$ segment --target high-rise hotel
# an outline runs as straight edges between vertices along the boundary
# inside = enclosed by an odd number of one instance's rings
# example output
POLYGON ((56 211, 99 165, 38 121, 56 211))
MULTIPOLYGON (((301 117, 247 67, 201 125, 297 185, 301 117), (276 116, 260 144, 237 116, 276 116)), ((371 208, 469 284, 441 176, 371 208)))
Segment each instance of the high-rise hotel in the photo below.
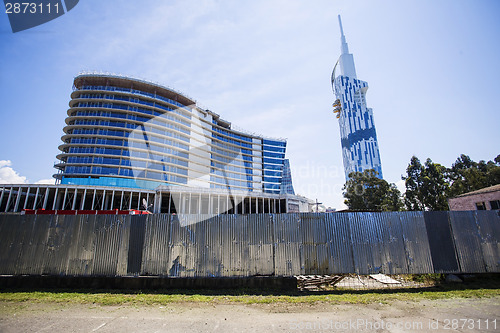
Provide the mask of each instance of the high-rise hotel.
POLYGON ((286 144, 285 139, 272 139, 240 132, 232 129, 231 124, 212 111, 198 107, 195 101, 171 89, 132 78, 104 75, 80 75, 74 79, 74 88, 62 139, 61 153, 57 158, 62 162, 55 166, 61 171, 54 176, 64 184, 99 185, 154 189, 160 185, 171 185, 207 188, 219 188, 280 194, 282 190, 286 144))
POLYGON ((341 35, 341 54, 339 59, 335 65, 331 78, 332 86, 336 99, 334 106, 334 113, 336 113, 339 121, 343 161, 346 180, 351 172, 361 172, 367 169, 373 169, 378 173, 377 177, 382 178, 382 171, 379 150, 373 116, 373 110, 367 107, 366 100, 366 94, 368 87, 368 83, 357 78, 354 62, 353 55, 349 53, 348 46, 343 30, 340 15, 339 20, 341 35))
POLYGON ((294 195, 289 163, 285 157, 286 139, 270 138, 233 129, 230 123, 215 112, 199 107, 194 100, 170 88, 154 83, 129 77, 105 74, 87 73, 75 77, 57 163, 55 163, 57 185, 0 185, 0 212, 18 212, 25 209, 68 210, 89 210, 140 209, 151 206, 156 213, 209 214, 232 213, 238 214, 308 211, 308 199, 294 195))

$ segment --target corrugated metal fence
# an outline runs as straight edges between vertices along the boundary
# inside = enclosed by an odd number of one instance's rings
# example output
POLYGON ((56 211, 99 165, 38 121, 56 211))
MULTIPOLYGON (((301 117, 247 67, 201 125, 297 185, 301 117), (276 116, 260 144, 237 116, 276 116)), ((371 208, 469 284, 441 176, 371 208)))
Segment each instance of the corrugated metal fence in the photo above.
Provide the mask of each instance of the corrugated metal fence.
POLYGON ((146 275, 176 277, 235 277, 263 275, 288 276, 307 274, 327 274, 346 273, 369 274, 381 272, 386 274, 429 273, 467 273, 500 272, 500 217, 496 211, 470 211, 466 212, 410 212, 317 214, 313 213, 233 215, 175 215, 159 214, 143 216, 117 215, 78 216, 20 215, 0 215, 0 275, 112 276, 133 276, 146 275))

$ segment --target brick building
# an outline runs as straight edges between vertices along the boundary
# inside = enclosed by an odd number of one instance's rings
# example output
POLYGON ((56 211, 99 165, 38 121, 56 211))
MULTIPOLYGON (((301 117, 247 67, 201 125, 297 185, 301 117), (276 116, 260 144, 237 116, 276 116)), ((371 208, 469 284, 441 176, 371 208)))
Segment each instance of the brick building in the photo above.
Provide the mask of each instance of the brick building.
POLYGON ((493 186, 470 192, 463 194, 453 198, 448 198, 449 207, 451 211, 479 210, 500 210, 500 184, 493 186))

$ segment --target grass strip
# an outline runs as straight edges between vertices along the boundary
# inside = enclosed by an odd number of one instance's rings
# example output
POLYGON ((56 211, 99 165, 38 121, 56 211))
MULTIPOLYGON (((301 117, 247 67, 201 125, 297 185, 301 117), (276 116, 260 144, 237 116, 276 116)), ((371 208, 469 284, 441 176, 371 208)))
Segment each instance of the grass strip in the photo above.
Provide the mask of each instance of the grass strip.
POLYGON ((232 290, 228 291, 221 290, 213 291, 206 290, 158 291, 124 291, 120 290, 102 291, 19 291, 0 291, 0 302, 58 303, 112 305, 160 305, 172 303, 183 303, 188 302, 218 304, 270 304, 274 303, 303 304, 321 303, 336 304, 355 304, 388 303, 394 301, 411 301, 466 298, 487 298, 500 296, 500 289, 461 289, 431 288, 427 290, 395 290, 373 291, 342 291, 302 293, 294 292, 259 294, 259 291, 232 290))

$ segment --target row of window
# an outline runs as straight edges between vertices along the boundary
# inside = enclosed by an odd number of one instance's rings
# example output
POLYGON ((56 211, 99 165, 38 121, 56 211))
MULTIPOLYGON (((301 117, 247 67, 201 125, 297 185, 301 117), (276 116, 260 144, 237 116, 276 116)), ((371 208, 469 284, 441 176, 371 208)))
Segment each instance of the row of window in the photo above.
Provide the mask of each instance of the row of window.
POLYGON ((268 183, 263 183, 263 191, 267 193, 274 193, 279 194, 281 189, 280 184, 268 183))
POLYGON ((111 139, 93 138, 71 138, 69 142, 67 143, 76 144, 86 144, 103 145, 124 146, 128 146, 128 140, 111 139))
MULTIPOLYGON (((156 152, 157 153, 168 154, 181 157, 188 159, 189 157, 188 153, 176 150, 174 150, 159 144, 151 140, 147 141, 135 141, 129 140, 128 146, 132 148, 142 149, 152 153, 156 152)), ((177 147, 186 150, 189 146, 176 142, 171 142, 168 146, 177 147)), ((131 151, 133 158, 134 156, 135 151, 131 151)), ((169 140, 164 140, 167 141, 169 140)))
POLYGON ((227 150, 233 151, 234 153, 239 154, 240 152, 244 154, 252 155, 252 150, 248 149, 230 146, 221 142, 216 140, 212 140, 212 144, 215 146, 217 146, 223 148, 227 150))
POLYGON ((281 171, 273 170, 264 170, 263 174, 266 176, 276 177, 280 177, 281 179, 282 175, 282 171, 280 170, 281 171))
POLYGON ((235 145, 248 148, 252 148, 252 144, 250 143, 249 143, 238 141, 224 137, 220 135, 213 133, 212 135, 214 139, 217 139, 221 141, 231 143, 235 145))
MULTIPOLYGON (((69 164, 103 164, 116 165, 120 165, 120 158, 112 158, 97 156, 70 156, 67 160, 68 165, 69 164)), ((128 161, 124 159, 123 159, 123 161, 128 161)))
POLYGON ((154 124, 165 127, 171 128, 190 135, 190 131, 182 127, 163 121, 163 119, 171 120, 184 125, 190 127, 190 123, 183 120, 177 118, 169 114, 164 114, 156 115, 152 118, 139 116, 134 114, 128 113, 115 112, 99 110, 77 110, 79 111, 72 112, 71 116, 97 117, 116 118, 124 119, 152 124, 154 124))
POLYGON ((138 90, 120 87, 110 86, 83 86, 78 89, 83 90, 100 90, 113 91, 117 91, 135 94, 141 95, 157 99, 168 102, 169 103, 175 105, 188 111, 192 111, 189 108, 182 104, 169 98, 163 96, 145 92, 138 90))
POLYGON ((149 170, 135 170, 120 168, 120 175, 133 178, 146 178, 155 180, 159 181, 174 182, 183 184, 187 184, 187 178, 181 176, 170 174, 164 174, 160 172, 157 172, 149 170))
POLYGON ((278 147, 263 145, 262 150, 265 151, 272 151, 281 153, 285 153, 286 148, 284 147, 278 147))
MULTIPOLYGON (((147 150, 152 149, 155 151, 165 151, 164 147, 157 144, 168 145, 173 147, 177 147, 184 150, 189 150, 189 146, 185 144, 179 142, 150 135, 145 138, 143 133, 136 131, 129 133, 130 132, 119 131, 107 129, 75 129, 72 134, 102 135, 103 136, 129 136, 129 138, 127 146, 132 147, 139 148, 147 150), (132 139, 136 139, 140 141, 130 140, 132 139)), ((74 140, 79 138, 72 138, 70 143, 85 143, 83 142, 78 142, 74 140)), ((84 138, 92 140, 96 138, 84 138)), ((187 153, 186 156, 187 159, 187 153)))
MULTIPOLYGON (((494 201, 489 201, 491 209, 492 210, 499 210, 500 208, 500 200, 492 200, 494 201)), ((475 204, 477 210, 487 210, 486 203, 484 202, 479 202, 475 204)))
MULTIPOLYGON (((82 119, 71 122, 70 125, 102 126, 103 127, 115 127, 128 128, 133 130, 133 132, 125 132, 125 136, 132 138, 144 139, 144 135, 142 131, 167 136, 181 140, 189 143, 189 137, 173 132, 169 131, 165 131, 161 129, 155 127, 147 126, 139 126, 135 124, 131 124, 127 123, 117 122, 102 120, 84 120, 82 119)), ((91 134, 107 135, 105 134, 100 134, 103 130, 83 128, 68 130, 68 134, 91 134)), ((164 142, 169 145, 171 141, 161 138, 154 136, 149 136, 149 139, 160 143, 164 142)))
POLYGON ((73 154, 91 154, 108 155, 129 156, 129 152, 128 149, 123 150, 119 149, 108 148, 96 147, 71 147, 68 149, 68 153, 73 154))
POLYGON ((239 140, 248 142, 252 143, 252 137, 242 136, 231 131, 229 131, 213 126, 213 131, 239 140))
POLYGON ((265 164, 264 163, 263 168, 264 171, 269 170, 273 170, 282 171, 283 169, 283 165, 265 164))
POLYGON ((226 156, 230 158, 229 161, 233 160, 239 157, 245 161, 250 163, 249 164, 247 164, 251 166, 252 158, 252 156, 246 155, 241 155, 229 152, 213 147, 212 148, 212 152, 217 154, 226 156))
POLYGON ((184 184, 187 184, 187 178, 175 175, 169 174, 164 174, 159 172, 149 171, 147 173, 147 178, 150 179, 158 180, 159 181, 172 182, 184 184))
MULTIPOLYGON (((162 154, 157 154, 149 152, 137 151, 134 150, 130 151, 127 149, 117 149, 97 147, 70 147, 67 151, 71 154, 87 154, 104 155, 131 156, 134 158, 150 159, 161 162, 174 164, 186 167, 188 166, 188 161, 179 159, 174 157, 162 154)), ((173 152, 170 154, 176 154, 176 153, 184 155, 186 153, 177 152, 173 152)))
POLYGON ((81 102, 74 105, 73 107, 81 107, 102 108, 121 109, 121 110, 138 112, 151 115, 155 117, 161 117, 169 119, 182 124, 186 126, 190 126, 190 123, 184 120, 171 116, 167 113, 163 113, 152 110, 139 107, 131 106, 125 104, 117 103, 90 102, 81 102))
POLYGON ((229 190, 242 190, 246 191, 253 192, 253 190, 251 186, 254 185, 251 183, 247 184, 249 185, 244 186, 244 190, 240 187, 224 185, 219 184, 215 183, 216 184, 210 184, 210 188, 229 190))
POLYGON ((263 176, 263 181, 271 183, 281 184, 281 182, 282 178, 280 177, 275 177, 263 176))
MULTIPOLYGON (((217 153, 220 155, 221 155, 234 159, 238 157, 239 155, 239 153, 237 152, 229 152, 225 150, 217 149, 219 148, 212 147, 212 152, 217 153)), ((241 157, 243 156, 242 154, 241 157)))
POLYGON ((269 158, 264 157, 263 160, 264 164, 275 164, 282 165, 283 163, 283 159, 279 159, 269 158))
POLYGON ((103 164, 121 166, 126 166, 138 168, 142 168, 150 170, 158 170, 160 171, 176 173, 187 176, 188 170, 186 169, 154 162, 150 161, 136 160, 103 157, 101 156, 70 156, 67 161, 68 164, 103 164))
POLYGON ((174 182, 178 183, 187 184, 187 178, 185 177, 157 172, 148 170, 142 170, 140 171, 123 168, 110 167, 92 166, 67 166, 65 170, 65 174, 83 174, 106 175, 117 175, 129 177, 140 178, 145 178, 157 180, 174 182))
POLYGON ((230 171, 243 173, 250 174, 254 174, 258 175, 261 173, 257 170, 254 170, 251 163, 247 163, 250 165, 245 165, 245 168, 225 164, 212 161, 211 162, 211 166, 214 167, 230 171))
MULTIPOLYGON (((116 103, 111 103, 89 102, 81 102, 74 105, 74 107, 102 107, 119 109, 123 110, 139 112, 156 117, 168 119, 177 122, 186 126, 190 126, 190 122, 173 115, 173 113, 180 116, 184 116, 183 114, 173 109, 165 107, 160 108, 168 112, 159 112, 155 110, 146 109, 138 107, 129 106, 124 104, 116 103)), ((189 116, 188 119, 192 119, 189 116)), ((143 118, 146 119, 151 119, 149 118, 143 118)))
POLYGON ((133 121, 146 122, 150 121, 153 118, 140 116, 130 113, 126 113, 106 111, 96 110, 79 110, 71 113, 71 117, 77 116, 90 117, 117 118, 131 120, 133 121))
POLYGON ((248 175, 235 173, 231 172, 224 171, 212 168, 210 173, 221 177, 234 179, 239 180, 241 180, 252 181, 253 179, 252 175, 248 175))
POLYGON ((285 155, 284 153, 279 153, 273 152, 263 151, 263 157, 270 157, 275 158, 284 159, 285 155))
MULTIPOLYGON (((211 158, 216 161, 221 162, 221 164, 227 165, 231 165, 243 167, 252 167, 252 163, 248 161, 243 161, 236 159, 228 158, 214 154, 211 154, 211 158)), ((243 158, 247 158, 250 156, 247 156, 243 155, 243 158)))
MULTIPOLYGON (((232 186, 236 186, 248 188, 252 188, 252 183, 248 181, 242 181, 231 179, 218 177, 218 176, 211 175, 210 178, 211 181, 219 184, 232 186)), ((227 188, 227 187, 228 186, 224 187, 227 188)))
MULTIPOLYGON (((74 144, 104 145, 122 146, 129 147, 138 148, 146 150, 150 150, 150 149, 154 152, 160 153, 162 154, 157 156, 172 155, 182 157, 188 159, 188 153, 175 150, 168 148, 170 147, 160 146, 155 143, 146 144, 145 142, 139 142, 135 141, 107 139, 95 138, 71 138, 69 143, 74 144)), ((139 152, 134 151, 130 151, 134 154, 139 152)), ((179 142, 175 144, 181 145, 179 142)), ((134 157, 136 155, 131 155, 134 157)))
POLYGON ((69 132, 68 134, 87 134, 92 135, 111 136, 124 137, 128 137, 129 132, 125 131, 114 130, 108 129, 102 129, 94 128, 92 129, 73 129, 75 130, 69 132))
POLYGON ((271 146, 286 147, 286 141, 276 141, 267 139, 263 139, 263 145, 271 146))

